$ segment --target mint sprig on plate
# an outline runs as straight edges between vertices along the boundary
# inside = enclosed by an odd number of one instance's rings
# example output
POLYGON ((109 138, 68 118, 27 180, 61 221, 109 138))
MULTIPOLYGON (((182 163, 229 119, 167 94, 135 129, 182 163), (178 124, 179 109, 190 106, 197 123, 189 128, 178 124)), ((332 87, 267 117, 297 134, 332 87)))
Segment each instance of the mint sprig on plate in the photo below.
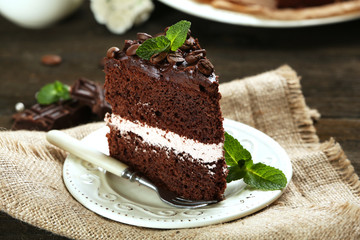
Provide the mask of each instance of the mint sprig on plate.
POLYGON ((69 90, 70 88, 69 86, 64 84, 59 81, 55 81, 54 83, 47 84, 41 88, 39 92, 37 93, 36 98, 38 103, 44 105, 48 105, 52 103, 57 102, 60 100, 67 100, 71 98, 69 90))
POLYGON ((250 152, 243 148, 237 139, 236 139, 229 134, 225 132, 225 140, 224 144, 225 158, 227 164, 229 172, 227 178, 227 182, 229 183, 236 180, 243 179, 245 183, 254 188, 262 190, 280 190, 284 188, 287 184, 287 180, 283 172, 280 170, 262 163, 255 163, 254 165, 250 152))
POLYGON ((184 44, 187 36, 188 30, 190 29, 191 23, 185 20, 183 20, 169 27, 166 33, 166 35, 148 39, 141 44, 137 50, 136 53, 138 56, 144 59, 149 60, 151 56, 158 53, 163 52, 175 51, 184 44))

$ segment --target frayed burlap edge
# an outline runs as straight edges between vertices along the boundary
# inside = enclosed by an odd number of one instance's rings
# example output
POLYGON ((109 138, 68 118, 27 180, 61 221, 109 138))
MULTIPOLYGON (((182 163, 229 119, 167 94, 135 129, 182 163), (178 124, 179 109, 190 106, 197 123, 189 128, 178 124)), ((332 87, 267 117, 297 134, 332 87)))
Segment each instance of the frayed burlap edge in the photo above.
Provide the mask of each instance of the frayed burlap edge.
POLYGON ((297 127, 301 138, 305 143, 319 143, 319 139, 316 134, 316 130, 313 124, 312 118, 320 116, 315 114, 314 114, 316 110, 309 109, 305 102, 304 96, 303 96, 300 83, 300 78, 292 68, 287 65, 283 65, 275 71, 285 78, 287 83, 289 92, 287 96, 289 104, 290 110, 293 116, 293 120, 297 127))
POLYGON ((301 138, 306 143, 310 143, 307 147, 310 149, 319 148, 326 156, 331 164, 341 177, 343 181, 347 183, 352 192, 360 196, 360 181, 359 177, 355 172, 354 168, 341 147, 333 138, 323 143, 318 146, 319 141, 313 121, 317 121, 320 117, 319 112, 315 109, 310 109, 306 104, 302 92, 300 82, 300 78, 292 68, 286 64, 274 71, 276 71, 281 74, 287 81, 289 90, 288 99, 293 116, 294 121, 298 127, 301 138))
POLYGON ((337 143, 332 137, 330 140, 321 144, 320 148, 327 157, 329 161, 334 168, 339 174, 343 181, 347 183, 352 192, 360 197, 360 181, 359 177, 355 172, 354 168, 350 161, 341 147, 339 143, 337 143))

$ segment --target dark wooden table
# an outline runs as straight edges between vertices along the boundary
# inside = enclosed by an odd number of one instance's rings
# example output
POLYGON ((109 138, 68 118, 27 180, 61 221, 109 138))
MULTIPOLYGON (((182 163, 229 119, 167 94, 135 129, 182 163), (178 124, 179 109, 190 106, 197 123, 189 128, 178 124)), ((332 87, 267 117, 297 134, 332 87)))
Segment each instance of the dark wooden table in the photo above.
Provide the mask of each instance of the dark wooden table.
MULTIPOLYGON (((83 76, 102 83, 104 76, 99 63, 110 46, 122 46, 125 39, 134 39, 137 32, 147 32, 153 35, 165 27, 185 18, 192 22, 192 31, 201 41, 202 46, 207 49, 208 56, 212 61, 222 82, 259 73, 276 68, 283 64, 290 64, 302 77, 303 92, 310 107, 318 109, 322 117, 316 124, 317 132, 322 142, 333 136, 341 145, 352 162, 358 175, 360 175, 360 32, 360 20, 331 25, 305 28, 277 29, 253 28, 229 25, 205 20, 179 12, 156 2, 156 9, 148 22, 131 30, 122 36, 113 35, 103 26, 96 23, 87 1, 82 8, 69 18, 46 30, 29 30, 18 27, 0 17, 0 128, 10 129, 11 125, 11 116, 15 111, 14 107, 17 102, 22 102, 28 107, 35 102, 34 93, 45 84, 57 79, 70 85, 79 77, 83 76), (46 54, 58 54, 64 59, 60 65, 53 67, 41 65, 40 58, 46 54)), ((0 213, 0 239, 64 239, 48 232, 36 228, 12 218, 4 213, 0 213)))

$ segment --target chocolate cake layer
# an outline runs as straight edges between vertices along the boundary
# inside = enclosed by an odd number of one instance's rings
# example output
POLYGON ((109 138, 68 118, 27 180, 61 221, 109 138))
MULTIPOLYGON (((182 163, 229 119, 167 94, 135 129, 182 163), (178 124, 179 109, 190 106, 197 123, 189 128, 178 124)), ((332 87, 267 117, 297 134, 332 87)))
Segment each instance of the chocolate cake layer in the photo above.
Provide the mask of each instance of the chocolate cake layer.
MULTIPOLYGON (((221 94, 209 93, 204 90, 196 89, 188 87, 171 80, 165 80, 163 76, 159 78, 138 71, 132 62, 137 60, 127 58, 124 60, 111 59, 106 63, 105 71, 107 75, 105 87, 107 90, 107 100, 113 104, 113 113, 133 121, 137 121, 146 122, 148 125, 170 131, 207 143, 217 143, 223 140, 222 118, 218 102, 221 94), (119 66, 116 68, 111 66, 119 66)), ((217 90, 219 84, 215 83, 211 86, 217 90)))
POLYGON ((214 72, 214 67, 206 57, 206 50, 202 49, 198 41, 189 35, 183 46, 175 52, 155 55, 148 60, 141 59, 135 54, 136 50, 149 35, 140 32, 137 40, 126 40, 122 51, 115 47, 109 49, 107 56, 104 70, 106 74, 105 86, 106 92, 106 99, 112 106, 112 112, 132 121, 145 122, 151 126, 170 131, 207 143, 218 143, 223 141, 224 131, 222 125, 222 117, 219 102, 221 96, 218 90, 219 85, 217 77, 214 72))
POLYGON ((226 167, 224 158, 218 160, 210 163, 205 163, 193 158, 187 154, 175 154, 173 150, 147 144, 142 138, 131 132, 125 135, 119 133, 116 127, 110 127, 110 132, 108 136, 110 155, 131 166, 133 170, 141 172, 149 179, 158 186, 165 187, 183 197, 189 199, 219 200, 223 199, 223 195, 226 185, 226 181, 224 177, 224 169, 226 172, 226 167))

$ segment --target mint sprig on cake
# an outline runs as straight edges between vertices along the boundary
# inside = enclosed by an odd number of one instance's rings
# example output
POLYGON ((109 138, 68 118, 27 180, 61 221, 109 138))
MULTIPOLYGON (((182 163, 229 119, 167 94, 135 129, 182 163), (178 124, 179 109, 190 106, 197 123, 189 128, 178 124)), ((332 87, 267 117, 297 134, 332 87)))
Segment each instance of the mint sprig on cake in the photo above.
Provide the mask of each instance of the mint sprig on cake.
POLYGON ((146 60, 150 60, 150 57, 157 53, 175 51, 183 45, 185 41, 189 31, 191 24, 189 21, 182 20, 168 28, 165 36, 160 36, 153 38, 148 39, 142 43, 136 51, 136 55, 146 60))

